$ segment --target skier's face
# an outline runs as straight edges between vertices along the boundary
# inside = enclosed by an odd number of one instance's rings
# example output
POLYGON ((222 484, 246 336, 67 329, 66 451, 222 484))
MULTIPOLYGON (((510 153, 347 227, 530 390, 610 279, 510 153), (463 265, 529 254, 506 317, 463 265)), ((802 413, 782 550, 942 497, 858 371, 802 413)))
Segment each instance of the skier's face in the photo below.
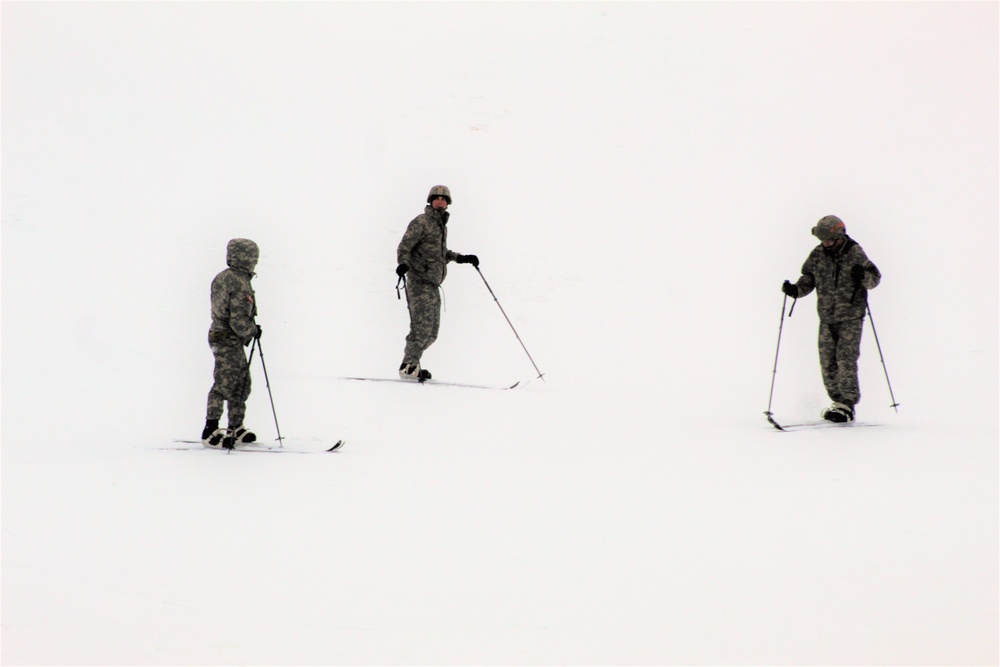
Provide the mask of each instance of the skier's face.
POLYGON ((448 208, 448 203, 444 196, 438 195, 432 199, 431 205, 434 209, 439 210, 444 210, 448 208))
POLYGON ((841 242, 843 238, 835 237, 837 238, 832 238, 822 241, 823 247, 827 249, 833 249, 837 247, 841 242))

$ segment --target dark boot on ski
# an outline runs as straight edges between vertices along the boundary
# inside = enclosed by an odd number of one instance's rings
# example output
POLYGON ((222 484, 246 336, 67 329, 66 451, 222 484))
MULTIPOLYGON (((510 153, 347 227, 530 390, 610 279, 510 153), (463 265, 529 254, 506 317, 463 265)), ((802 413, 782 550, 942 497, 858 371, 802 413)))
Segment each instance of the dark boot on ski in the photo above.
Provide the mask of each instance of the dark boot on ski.
POLYGON ((399 371, 400 379, 415 380, 422 382, 431 378, 431 374, 428 370, 421 368, 419 362, 415 363, 409 363, 405 362, 401 364, 399 371))
POLYGON ((211 436, 219 427, 219 419, 207 419, 205 426, 202 432, 201 437, 202 441, 207 441, 211 436))
POLYGON ((838 402, 834 402, 831 407, 824 409, 821 415, 823 419, 837 423, 848 423, 854 421, 854 412, 852 407, 846 404, 838 402))
POLYGON ((231 433, 229 429, 222 428, 218 428, 209 434, 207 438, 203 438, 202 442, 205 447, 217 449, 221 449, 226 447, 226 443, 231 439, 231 433))
POLYGON ((224 441, 223 446, 228 449, 232 449, 244 444, 252 443, 256 441, 256 435, 245 428, 244 426, 240 425, 231 431, 230 436, 224 441))
POLYGON ((428 370, 421 368, 419 362, 413 363, 405 362, 401 364, 399 371, 399 375, 401 379, 423 381, 431 378, 431 374, 428 370))

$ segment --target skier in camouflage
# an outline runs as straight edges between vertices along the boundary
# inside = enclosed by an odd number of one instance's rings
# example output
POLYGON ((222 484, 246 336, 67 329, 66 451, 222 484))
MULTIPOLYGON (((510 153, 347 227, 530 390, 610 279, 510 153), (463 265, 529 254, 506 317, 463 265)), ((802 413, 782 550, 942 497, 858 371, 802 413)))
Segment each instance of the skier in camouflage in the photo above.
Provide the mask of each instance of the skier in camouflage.
POLYGON ((440 323, 441 299, 439 289, 447 275, 447 262, 469 263, 478 268, 479 260, 475 255, 462 255, 447 248, 447 225, 450 215, 447 209, 452 202, 450 191, 446 186, 436 185, 430 189, 424 211, 410 222, 397 248, 397 275, 404 280, 410 319, 410 327, 399 372, 401 379, 428 380, 432 374, 420 365, 422 354, 437 339, 440 323))
POLYGON ((251 282, 259 256, 258 246, 251 240, 238 238, 230 240, 227 246, 227 268, 215 277, 211 285, 211 311, 212 321, 208 336, 208 342, 215 358, 214 383, 208 395, 206 423, 201 437, 205 446, 216 448, 232 448, 235 444, 253 442, 257 437, 243 426, 246 409, 246 402, 251 390, 251 384, 248 361, 243 348, 261 335, 261 329, 254 321, 257 311, 251 282), (219 429, 219 422, 228 401, 228 429, 219 429))
POLYGON ((818 345, 822 377, 827 392, 834 404, 822 411, 822 418, 836 422, 849 422, 855 419, 855 407, 860 399, 858 376, 858 362, 863 323, 867 308, 867 291, 880 284, 881 274, 878 269, 868 258, 860 245, 846 234, 846 226, 837 216, 829 215, 819 220, 811 233, 822 241, 809 255, 801 269, 802 276, 794 283, 786 280, 782 286, 783 293, 796 299, 807 295, 815 289, 817 293, 817 308, 820 320, 818 345))

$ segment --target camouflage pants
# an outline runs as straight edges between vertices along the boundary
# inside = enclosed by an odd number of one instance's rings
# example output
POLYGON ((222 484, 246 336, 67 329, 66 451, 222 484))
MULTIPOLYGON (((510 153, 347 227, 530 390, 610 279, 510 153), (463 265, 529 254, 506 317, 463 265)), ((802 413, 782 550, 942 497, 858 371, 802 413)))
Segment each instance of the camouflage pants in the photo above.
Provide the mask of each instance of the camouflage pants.
POLYGON ((242 345, 237 339, 232 338, 219 342, 210 342, 210 346, 215 358, 214 375, 214 383, 208 394, 207 407, 207 419, 221 419, 225 405, 228 401, 228 427, 234 428, 243 424, 246 411, 246 401, 251 392, 251 382, 248 361, 242 345))
POLYGON ((860 402, 860 393, 858 377, 858 362, 863 324, 863 319, 834 323, 820 322, 818 343, 822 377, 827 392, 831 400, 853 406, 860 402))
POLYGON ((407 301, 410 317, 410 330, 406 338, 406 343, 404 351, 403 363, 418 363, 424 351, 434 343, 438 336, 440 322, 441 298, 438 286, 424 281, 416 280, 409 280, 406 284, 407 301))

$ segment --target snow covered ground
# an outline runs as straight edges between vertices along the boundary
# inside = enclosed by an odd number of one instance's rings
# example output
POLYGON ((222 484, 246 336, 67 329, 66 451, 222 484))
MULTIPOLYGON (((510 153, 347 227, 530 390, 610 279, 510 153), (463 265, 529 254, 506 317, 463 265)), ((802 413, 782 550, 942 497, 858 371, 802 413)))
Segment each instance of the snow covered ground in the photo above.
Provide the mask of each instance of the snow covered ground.
MULTIPOLYGON (((3 664, 998 664, 998 615, 998 4, 987 3, 10 3, 2 7, 2 654, 3 664), (814 242, 808 229, 829 212, 839 215, 885 276, 870 302, 899 410, 895 413, 870 326, 863 341, 859 419, 875 427, 780 433, 765 422, 782 302, 781 281, 794 278, 814 242), (263 250, 255 282, 272 394, 282 433, 292 439, 349 439, 337 454, 261 456, 161 449, 199 434, 210 377, 208 287, 236 236, 254 238, 263 250), (435 182, 453 189, 450 247, 480 256, 482 271, 546 378, 541 382, 475 270, 452 264, 440 338, 423 359, 438 379, 525 385, 508 392, 350 382, 346 375, 393 376, 401 356, 408 317, 394 290, 395 244, 435 182)), ((827 402, 819 379, 814 296, 785 318, 772 409, 785 422, 811 419, 827 402)), ((256 360, 248 423, 266 440, 276 436, 263 376, 256 360)))

